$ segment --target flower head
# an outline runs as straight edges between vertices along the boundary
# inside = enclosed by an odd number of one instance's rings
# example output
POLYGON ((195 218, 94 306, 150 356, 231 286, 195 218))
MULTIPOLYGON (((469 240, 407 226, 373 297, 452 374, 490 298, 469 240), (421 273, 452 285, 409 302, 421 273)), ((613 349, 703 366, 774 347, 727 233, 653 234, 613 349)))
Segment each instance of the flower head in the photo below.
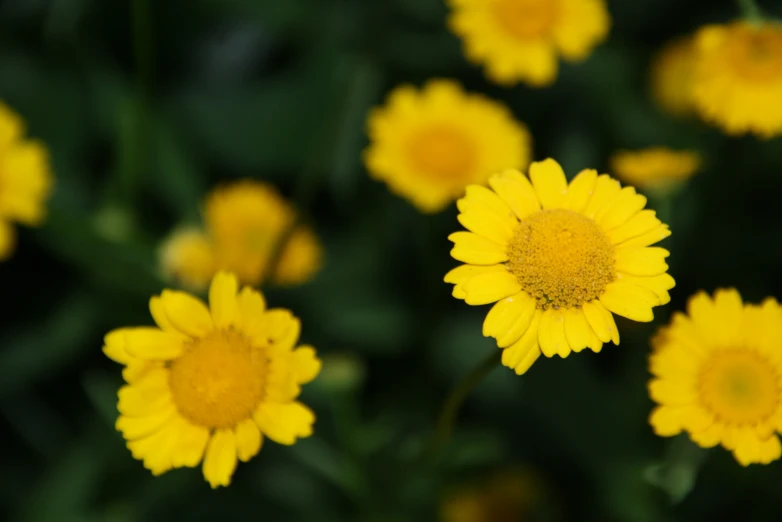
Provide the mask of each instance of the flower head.
POLYGON ((654 147, 636 151, 619 150, 610 158, 611 169, 619 179, 643 189, 652 190, 664 190, 676 185, 688 179, 696 173, 700 167, 701 163, 700 155, 694 151, 676 151, 661 147, 654 147))
POLYGON ((193 289, 204 289, 218 269, 234 272, 244 284, 257 285, 268 275, 275 284, 286 285, 300 284, 312 278, 321 265, 322 249, 317 237, 307 225, 297 225, 293 231, 289 230, 296 218, 295 210, 272 186, 260 182, 245 180, 219 187, 210 193, 205 204, 206 231, 187 228, 174 233, 164 244, 161 250, 161 263, 165 272, 193 289), (268 273, 280 241, 286 241, 272 273, 268 273))
POLYGON ((469 183, 484 183, 491 174, 499 169, 511 167, 525 168, 530 160, 531 139, 526 127, 515 120, 507 108, 480 95, 466 94, 456 82, 444 80, 430 81, 421 92, 410 86, 399 87, 391 93, 386 106, 374 110, 368 119, 368 129, 371 143, 364 156, 367 168, 373 177, 386 183, 392 191, 408 199, 423 212, 438 212, 458 197, 469 183))
POLYGON ((666 249, 649 246, 670 235, 669 229, 656 218, 654 211, 644 209, 647 199, 630 187, 622 188, 616 180, 592 170, 582 170, 568 186, 563 170, 555 160, 549 159, 531 164, 529 179, 517 171, 508 170, 489 179, 490 188, 469 186, 465 197, 458 201, 459 220, 470 232, 457 232, 448 237, 455 245, 450 255, 465 263, 446 274, 445 281, 454 284, 453 296, 471 305, 494 304, 483 325, 483 335, 494 337, 503 350, 502 362, 520 374, 525 372, 540 355, 564 357, 588 347, 597 353, 607 341, 619 344, 619 334, 611 312, 638 321, 648 322, 653 319, 652 307, 668 303, 674 280, 667 274, 666 249))
POLYGON ((739 135, 751 132, 766 139, 782 133, 782 41, 782 24, 769 22, 758 25, 738 21, 725 25, 706 26, 696 34, 697 59, 692 79, 693 104, 701 117, 723 129, 728 134, 739 135))
POLYGON ((50 193, 53 182, 48 161, 48 152, 38 141, 23 139, 24 125, 21 119, 4 104, 0 101, 0 259, 7 259, 13 251, 15 243, 15 232, 11 223, 17 222, 30 226, 39 226, 45 218, 45 209, 44 204, 50 193))
POLYGON ((452 10, 449 24, 453 32, 463 39, 465 54, 470 61, 485 65, 488 77, 498 83, 511 85, 522 81, 536 87, 546 86, 554 82, 557 75, 559 57, 569 61, 581 61, 591 53, 592 49, 607 37, 610 25, 610 19, 604 0, 449 0, 452 10))
POLYGON ((669 326, 662 328, 653 340, 653 352, 650 358, 650 370, 654 377, 649 384, 650 397, 659 405, 652 412, 649 421, 659 436, 672 436, 686 431, 694 442, 703 447, 712 447, 720 444, 733 453, 738 462, 745 466, 754 463, 768 463, 779 458, 782 451, 777 433, 782 431, 782 307, 773 299, 767 299, 760 305, 743 304, 738 291, 732 289, 717 291, 712 298, 702 291, 690 299, 687 314, 675 313, 669 326))
POLYGON ((292 445, 297 438, 310 436, 315 418, 311 410, 296 400, 303 384, 312 381, 320 371, 320 362, 311 346, 297 346, 301 323, 286 309, 267 309, 263 296, 248 286, 239 291, 237 277, 220 271, 213 280, 209 292, 209 308, 198 299, 182 292, 166 290, 150 300, 150 310, 157 327, 118 328, 105 337, 104 354, 124 365, 123 376, 127 384, 119 390, 117 429, 122 433, 132 454, 156 475, 177 467, 195 467, 203 461, 203 475, 212 487, 229 484, 238 460, 246 462, 259 452, 264 436, 280 444, 292 445))
POLYGON ((675 116, 685 116, 692 113, 692 77, 695 59, 695 50, 692 37, 683 37, 672 41, 665 45, 655 57, 651 69, 651 88, 654 99, 662 108, 675 116))

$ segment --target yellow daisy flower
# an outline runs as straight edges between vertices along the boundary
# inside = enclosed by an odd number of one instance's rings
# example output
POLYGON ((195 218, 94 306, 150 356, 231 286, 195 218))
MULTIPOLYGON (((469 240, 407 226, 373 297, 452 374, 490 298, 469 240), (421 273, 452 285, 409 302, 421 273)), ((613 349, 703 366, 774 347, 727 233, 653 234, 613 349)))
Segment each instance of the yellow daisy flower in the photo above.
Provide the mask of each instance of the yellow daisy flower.
POLYGON ((164 243, 161 249, 161 260, 162 268, 166 276, 180 281, 184 286, 196 290, 206 288, 216 272, 215 255, 209 238, 202 230, 192 227, 175 230, 164 243))
POLYGON ((370 143, 364 154, 365 163, 371 176, 386 183, 391 191, 407 199, 423 212, 432 213, 440 211, 457 198, 469 183, 483 184, 492 173, 505 168, 525 168, 530 161, 531 138, 525 126, 515 120, 509 110, 503 105, 476 94, 466 94, 456 82, 445 80, 430 81, 421 92, 410 86, 402 86, 392 92, 385 107, 375 109, 367 120, 370 143))
POLYGON ((672 436, 686 431, 694 442, 703 447, 712 447, 719 444, 731 451, 740 464, 768 463, 779 458, 782 451, 777 433, 782 431, 782 307, 770 297, 760 305, 743 304, 741 297, 735 289, 717 291, 712 299, 703 291, 690 298, 687 314, 675 313, 669 326, 662 328, 653 340, 653 352, 650 358, 650 370, 654 377, 649 384, 650 397, 659 405, 652 411, 649 421, 659 436, 672 436))
POLYGON ((564 172, 556 161, 549 159, 529 166, 529 179, 517 171, 509 170, 489 178, 490 189, 479 186, 468 186, 465 197, 457 202, 460 222, 470 232, 456 232, 448 237, 454 244, 451 256, 465 263, 446 274, 445 281, 454 284, 453 296, 471 305, 495 304, 486 317, 483 327, 483 335, 494 337, 503 351, 502 362, 520 374, 525 373, 540 355, 565 357, 587 347, 597 352, 609 341, 619 344, 619 334, 611 312, 638 321, 647 322, 653 319, 652 307, 669 303, 668 291, 675 282, 666 272, 668 251, 651 245, 670 235, 669 229, 656 218, 654 211, 644 209, 647 199, 630 187, 622 188, 616 180, 592 170, 582 170, 568 185, 564 172))
POLYGON ((46 210, 44 204, 50 193, 53 182, 48 161, 48 154, 43 145, 36 141, 23 138, 24 124, 17 114, 0 101, 0 260, 8 258, 13 252, 16 240, 15 231, 11 223, 16 222, 31 226, 38 226, 44 221, 46 210))
POLYGON ((463 40, 465 56, 472 62, 485 65, 488 77, 497 83, 511 85, 521 81, 535 87, 550 85, 556 80, 559 56, 568 61, 581 61, 591 53, 592 49, 607 37, 610 27, 610 18, 604 0, 448 0, 453 10, 449 22, 451 30, 463 40))
POLYGON ((322 367, 311 346, 296 347, 300 330, 300 321, 285 309, 267 309, 263 295, 246 286, 239 293, 237 277, 221 271, 213 279, 209 292, 209 308, 200 300, 186 293, 168 290, 150 300, 150 310, 157 326, 124 328, 112 331, 105 338, 104 353, 111 359, 124 365, 123 376, 128 383, 119 390, 117 429, 122 433, 133 456, 155 475, 180 467, 194 467, 203 461, 203 475, 212 487, 229 485, 238 460, 246 462, 259 452, 264 436, 279 444, 292 445, 299 438, 311 435, 315 416, 311 410, 296 400, 303 384, 312 381, 322 367))
POLYGON ((654 147, 636 151, 620 150, 613 155, 610 160, 611 169, 620 180, 646 190, 664 190, 676 185, 690 178, 697 172, 701 165, 700 155, 694 151, 676 151, 662 147, 654 147))
POLYGON ((757 25, 741 21, 728 24, 708 26, 700 30, 696 35, 697 59, 692 81, 693 104, 702 118, 719 126, 728 134, 739 135, 751 132, 766 139, 782 133, 782 39, 782 24, 769 22, 757 25))
POLYGON ((682 37, 666 44, 654 59, 651 68, 651 88, 654 99, 663 109, 675 116, 686 116, 693 112, 692 93, 692 77, 696 55, 692 37, 682 37))

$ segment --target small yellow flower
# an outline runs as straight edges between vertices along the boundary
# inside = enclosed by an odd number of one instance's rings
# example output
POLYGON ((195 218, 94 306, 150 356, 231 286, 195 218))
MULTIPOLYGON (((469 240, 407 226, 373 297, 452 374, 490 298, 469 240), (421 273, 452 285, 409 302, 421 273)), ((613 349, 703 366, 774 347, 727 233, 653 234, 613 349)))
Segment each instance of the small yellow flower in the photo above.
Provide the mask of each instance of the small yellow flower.
POLYGON ((48 152, 38 141, 23 139, 24 125, 19 116, 0 101, 0 260, 8 258, 13 252, 16 240, 15 231, 11 223, 17 222, 30 226, 39 226, 45 218, 45 208, 44 204, 50 193, 53 182, 48 161, 48 152))
POLYGON ((611 158, 610 162, 612 171, 620 180, 646 190, 664 190, 676 185, 690 178, 697 172, 701 165, 700 155, 694 151, 676 151, 661 147, 654 147, 636 151, 630 151, 622 150, 615 153, 611 158))
POLYGON ((675 313, 670 325, 661 329, 653 340, 653 352, 650 358, 650 370, 654 377, 649 384, 650 397, 659 404, 652 412, 649 421, 659 436, 674 436, 685 430, 694 442, 703 447, 721 445, 732 452, 739 463, 746 466, 752 463, 768 463, 779 458, 782 451, 777 433, 782 431, 782 307, 770 297, 760 305, 743 304, 741 297, 735 289, 717 291, 712 299, 703 291, 690 298, 687 314, 675 313))
POLYGON ((441 508, 441 522, 507 522, 529 520, 542 503, 544 496, 544 490, 538 477, 530 471, 513 469, 496 472, 477 484, 463 487, 452 492, 444 498, 441 508))
POLYGON ((666 44, 654 59, 651 69, 651 88, 654 99, 662 108, 675 116, 685 116, 693 113, 692 90, 692 78, 696 54, 694 49, 692 37, 682 37, 666 44))
POLYGON ((209 309, 200 300, 186 293, 168 290, 150 300, 150 311, 157 326, 123 328, 112 331, 105 338, 104 353, 113 360, 124 365, 123 376, 127 384, 119 390, 117 429, 122 433, 133 456, 156 476, 173 468, 198 466, 203 460, 203 475, 212 487, 229 485, 238 461, 246 462, 259 452, 264 436, 280 444, 291 445, 299 438, 311 435, 315 416, 311 410, 296 400, 303 384, 312 381, 322 367, 311 346, 297 346, 301 323, 286 309, 267 309, 263 295, 247 286, 239 291, 237 277, 220 271, 215 277, 209 291, 209 309))
POLYGON ((492 173, 505 168, 527 168, 531 154, 531 138, 525 126, 516 121, 505 106, 479 95, 465 93, 456 82, 444 80, 430 81, 421 92, 410 86, 399 87, 392 92, 385 107, 374 109, 368 120, 370 144, 364 156, 366 166, 373 177, 386 183, 391 191, 409 200, 422 212, 432 213, 440 211, 457 198, 469 183, 483 184, 492 173))
POLYGON ((172 234, 161 249, 161 264, 165 272, 189 287, 198 290, 206 287, 214 274, 221 269, 235 273, 243 284, 258 285, 268 275, 273 283, 281 285, 297 285, 311 279, 321 266, 322 248, 315 233, 307 225, 299 225, 286 237, 296 218, 295 210, 271 185, 255 181, 243 180, 217 188, 210 193, 205 204, 206 231, 190 228, 172 234), (279 242, 287 239, 273 273, 267 274, 279 242))
POLYGON ((607 38, 610 27, 610 18, 604 0, 449 0, 452 10, 449 24, 452 31, 463 39, 465 56, 472 62, 485 65, 488 77, 497 83, 511 85, 521 81, 536 87, 550 85, 557 77, 559 56, 568 61, 580 61, 588 57, 594 47, 607 38))
POLYGON ((782 24, 769 22, 758 25, 738 21, 725 25, 706 26, 696 34, 697 58, 692 81, 693 102, 701 117, 718 126, 730 135, 740 135, 751 132, 765 139, 782 134, 782 54, 782 24))
POLYGON ((669 229, 656 218, 654 211, 644 209, 647 199, 630 187, 621 188, 616 180, 592 170, 582 170, 568 185, 564 172, 556 161, 549 159, 530 165, 530 180, 516 170, 508 170, 489 179, 492 190, 479 186, 467 186, 466 196, 457 202, 460 222, 470 232, 456 232, 448 237, 454 244, 451 256, 465 263, 446 274, 445 281, 454 284, 453 296, 471 305, 495 304, 488 314, 483 326, 483 335, 493 337, 503 351, 502 362, 520 374, 525 373, 540 355, 564 357, 588 347, 597 353, 607 341, 619 344, 619 334, 611 312, 638 321, 647 322, 653 319, 652 307, 670 302, 668 291, 675 285, 664 259, 670 254, 665 249, 649 246, 671 235, 669 229))

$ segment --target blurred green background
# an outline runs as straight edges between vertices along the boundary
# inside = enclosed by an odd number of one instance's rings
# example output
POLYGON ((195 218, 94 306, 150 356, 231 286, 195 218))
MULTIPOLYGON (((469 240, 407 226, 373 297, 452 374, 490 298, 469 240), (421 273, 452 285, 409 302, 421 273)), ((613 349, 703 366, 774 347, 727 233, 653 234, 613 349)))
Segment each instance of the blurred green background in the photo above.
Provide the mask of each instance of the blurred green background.
MULTIPOLYGON (((98 522, 242 520, 329 522, 434 521, 443 491, 510 465, 534 469, 548 495, 524 521, 665 521, 766 520, 782 510, 782 463, 741 468, 727 451, 695 449, 687 440, 656 438, 645 420, 652 405, 646 394, 648 336, 695 291, 735 285, 749 302, 782 294, 782 209, 782 140, 731 139, 697 122, 671 119, 649 101, 647 76, 650 57, 668 39, 739 15, 730 0, 611 0, 612 35, 583 65, 565 65, 551 89, 497 88, 462 58, 459 41, 446 30, 443 0, 1 0, 0 5, 0 98, 25 118, 31 134, 48 144, 57 181, 47 224, 38 230, 23 229, 15 257, 0 266, 3 307, 0 353, 0 519, 30 522, 98 522), (621 322, 622 344, 560 360, 540 360, 526 376, 499 367, 469 398, 454 436, 437 467, 417 466, 416 457, 450 386, 495 348, 493 340, 480 336, 486 307, 469 307, 452 298, 441 276, 453 266, 446 234, 459 229, 455 209, 425 217, 369 179, 361 164, 366 112, 400 82, 422 83, 430 77, 447 77, 508 104, 534 135, 534 158, 556 157, 570 175, 587 166, 605 170, 612 150, 659 145, 696 148, 705 155, 706 166, 674 200, 667 218, 674 235, 665 241, 676 286, 671 305, 657 310, 655 325, 621 322), (156 479, 132 458, 113 426, 120 369, 101 354, 102 335, 116 326, 150 323, 147 300, 166 285, 155 267, 158 243, 179 222, 198 220, 201 198, 218 182, 243 178, 267 179, 296 201, 325 243, 326 264, 314 282, 294 289, 265 289, 270 304, 291 308, 303 321, 303 341, 314 344, 327 362, 321 378, 305 388, 305 401, 317 411, 316 435, 289 448, 269 443, 251 463, 240 465, 230 487, 212 492, 197 470, 176 470, 156 479)), ((782 16, 782 2, 760 2, 770 12, 782 16)))

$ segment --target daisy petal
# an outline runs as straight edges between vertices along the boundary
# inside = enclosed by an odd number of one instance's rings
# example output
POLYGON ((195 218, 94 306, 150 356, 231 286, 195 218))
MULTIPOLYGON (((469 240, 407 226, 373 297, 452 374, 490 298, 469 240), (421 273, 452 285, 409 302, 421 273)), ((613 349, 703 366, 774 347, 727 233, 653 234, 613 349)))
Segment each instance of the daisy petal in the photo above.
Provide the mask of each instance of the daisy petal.
POLYGON ((530 165, 529 172, 531 180, 543 208, 548 209, 562 208, 565 201, 565 197, 568 189, 567 182, 564 172, 559 164, 554 160, 549 158, 541 162, 534 162, 530 165))
POLYGON ((312 426, 315 420, 315 415, 310 409, 298 402, 294 402, 287 404, 282 404, 271 402, 263 402, 254 413, 253 418, 264 435, 275 442, 286 445, 293 445, 297 438, 310 436, 312 432, 312 426))
POLYGON ((260 451, 262 444, 262 435, 256 423, 251 419, 247 419, 238 423, 234 429, 236 441, 238 459, 243 462, 247 462, 260 451))
POLYGON ((465 294, 465 303, 472 305, 479 305, 492 303, 521 292, 521 288, 515 276, 506 270, 502 271, 493 271, 484 273, 477 275, 462 285, 465 294))
POLYGON ((583 311, 579 309, 567 309, 565 312, 565 332, 566 338, 571 349, 576 352, 580 352, 592 342, 592 337, 596 337, 588 323, 583 311))
POLYGON ((609 239, 614 245, 618 245, 628 240, 648 233, 662 226, 661 222, 656 216, 655 211, 647 209, 639 212, 622 225, 606 232, 609 239))
POLYGON ((528 329, 536 308, 535 301, 523 292, 501 300, 494 305, 487 315, 483 325, 483 335, 487 337, 495 337, 498 347, 503 348, 515 343, 528 329))
POLYGON ((508 257, 503 247, 493 241, 486 238, 470 232, 456 232, 449 235, 448 239, 454 243, 454 247, 451 251, 451 254, 454 259, 467 263, 478 265, 491 265, 507 261, 508 257))
POLYGON ((203 465, 203 473, 204 477, 213 489, 219 486, 228 486, 230 482, 237 465, 237 451, 236 438, 232 429, 220 429, 215 431, 210 440, 207 447, 203 465))
POLYGON ((599 176, 595 186, 593 195, 582 213, 588 217, 594 219, 597 214, 617 196, 621 188, 619 182, 604 174, 599 176))
POLYGON ((498 175, 493 176, 489 179, 489 183, 492 188, 512 210, 518 219, 522 219, 535 212, 540 211, 540 204, 538 200, 534 189, 528 179, 516 170, 510 170, 498 175))
POLYGON ((538 342, 538 328, 541 312, 537 309, 534 314, 529 327, 522 337, 509 347, 504 349, 502 355, 502 364, 514 370, 517 375, 524 374, 538 358, 541 354, 540 348, 538 342))
POLYGON ((211 316, 208 310, 202 301, 184 292, 178 291, 164 290, 160 296, 163 304, 163 308, 167 317, 173 326, 182 333, 190 337, 202 337, 209 333, 214 328, 211 316))
POLYGON ((204 427, 195 425, 183 418, 177 419, 178 434, 176 444, 172 450, 171 459, 173 467, 195 467, 202 461, 210 436, 209 430, 204 427))
POLYGON ((623 272, 631 275, 640 276, 655 276, 663 274, 668 270, 668 266, 665 260, 670 254, 667 250, 657 247, 648 247, 644 248, 617 248, 616 255, 615 269, 619 272, 623 272))
POLYGON ((592 169, 585 169, 575 176, 568 186, 564 207, 568 209, 581 213, 584 209, 592 197, 597 181, 597 171, 592 169))
POLYGON ((612 330, 606 318, 606 311, 603 305, 598 300, 582 304, 582 309, 589 325, 600 341, 604 343, 612 342, 612 330))
POLYGON ((655 433, 660 436, 674 436, 682 432, 681 416, 677 409, 665 406, 658 406, 650 413, 649 422, 653 428, 655 433))
POLYGON ((140 327, 127 330, 125 337, 125 349, 131 355, 138 358, 149 360, 170 360, 180 356, 184 353, 184 346, 183 337, 164 332, 157 328, 153 327, 140 327))
POLYGON ((567 357, 571 351, 565 334, 564 315, 561 310, 546 310, 542 313, 538 330, 538 340, 541 351, 546 357, 552 357, 558 355, 563 358, 567 357))
POLYGON ((237 303, 238 281, 236 275, 221 271, 214 277, 210 286, 209 295, 209 302, 211 311, 212 319, 216 328, 223 329, 233 326, 237 319, 238 308, 237 303))
POLYGON ((604 230, 609 231, 618 227, 628 222, 632 217, 638 213, 645 207, 647 200, 643 195, 637 194, 634 188, 630 187, 625 187, 620 192, 618 196, 598 214, 596 219, 604 230))
POLYGON ((649 322, 653 320, 653 316, 652 307, 660 304, 659 298, 650 290, 624 281, 615 281, 607 286, 604 292, 599 299, 602 304, 610 311, 618 315, 640 322, 649 322))

